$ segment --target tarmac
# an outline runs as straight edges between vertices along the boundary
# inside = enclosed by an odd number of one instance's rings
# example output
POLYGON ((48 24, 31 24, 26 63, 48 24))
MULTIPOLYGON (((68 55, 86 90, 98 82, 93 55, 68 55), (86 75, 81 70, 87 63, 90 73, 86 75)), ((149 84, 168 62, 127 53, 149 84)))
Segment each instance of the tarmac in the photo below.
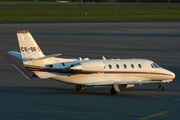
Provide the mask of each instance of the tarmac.
MULTIPOLYGON (((65 119, 68 120, 81 119, 88 120, 97 119, 110 120, 114 119, 135 120, 170 120, 168 119, 175 120, 180 119, 179 111, 180 111, 180 61, 180 44, 179 40, 180 36, 180 22, 140 22, 92 23, 12 23, 0 24, 0 53, 1 51, 0 60, 0 118, 7 120, 13 119, 24 120, 40 119, 47 120, 65 119), (24 29, 30 31, 42 50, 46 55, 58 53, 62 54, 63 57, 70 58, 87 57, 90 59, 94 58, 101 59, 104 55, 107 59, 116 58, 141 58, 153 60, 161 66, 175 73, 176 77, 172 83, 164 84, 165 91, 157 91, 158 85, 154 84, 144 85, 138 85, 132 88, 122 90, 121 92, 114 96, 109 94, 110 87, 100 88, 88 88, 81 92, 77 92, 74 85, 67 84, 47 79, 42 79, 36 78, 32 80, 28 80, 18 71, 12 66, 12 64, 3 54, 7 54, 8 51, 19 51, 19 47, 17 41, 16 30, 22 30, 24 29)), ((7 55, 19 65, 22 66, 22 62, 16 58, 9 55, 7 55)))

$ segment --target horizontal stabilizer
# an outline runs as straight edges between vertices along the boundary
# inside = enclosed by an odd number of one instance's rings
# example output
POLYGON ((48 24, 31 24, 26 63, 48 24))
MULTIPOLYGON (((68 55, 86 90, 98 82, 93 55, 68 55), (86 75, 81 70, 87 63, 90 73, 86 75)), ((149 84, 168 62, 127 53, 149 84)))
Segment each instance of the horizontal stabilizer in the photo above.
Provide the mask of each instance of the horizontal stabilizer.
POLYGON ((53 57, 57 57, 61 55, 62 54, 51 54, 53 55, 48 55, 40 58, 32 59, 34 60, 38 60, 45 59, 53 57))
MULTIPOLYGON (((9 51, 8 54, 9 54, 20 59, 22 59, 22 56, 20 52, 14 51, 9 51)), ((57 57, 61 55, 62 54, 51 54, 53 55, 48 55, 40 58, 36 58, 32 60, 37 60, 46 59, 52 57, 57 57)))
POLYGON ((7 53, 22 60, 22 57, 20 52, 14 51, 10 51, 7 53))

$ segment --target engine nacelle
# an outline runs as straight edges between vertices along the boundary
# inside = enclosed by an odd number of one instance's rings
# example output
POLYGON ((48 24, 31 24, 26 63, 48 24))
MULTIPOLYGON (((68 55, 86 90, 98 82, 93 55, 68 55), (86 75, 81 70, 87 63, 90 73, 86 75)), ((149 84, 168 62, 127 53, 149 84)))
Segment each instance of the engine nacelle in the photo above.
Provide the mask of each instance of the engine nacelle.
POLYGON ((93 60, 84 60, 86 61, 82 61, 79 63, 75 64, 70 67, 70 69, 74 71, 89 72, 103 72, 105 68, 105 65, 103 61, 95 60, 91 61, 93 60))

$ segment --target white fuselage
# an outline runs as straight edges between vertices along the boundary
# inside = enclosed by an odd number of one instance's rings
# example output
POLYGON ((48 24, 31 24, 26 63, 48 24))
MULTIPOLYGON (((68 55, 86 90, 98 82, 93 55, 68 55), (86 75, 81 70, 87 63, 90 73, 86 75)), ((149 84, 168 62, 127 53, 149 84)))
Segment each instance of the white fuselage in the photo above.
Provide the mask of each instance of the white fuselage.
POLYGON ((33 71, 41 78, 49 78, 57 80, 68 83, 79 85, 85 85, 89 86, 98 85, 102 85, 123 84, 139 84, 148 83, 171 82, 172 80, 175 76, 175 74, 165 69, 160 67, 152 61, 143 59, 114 59, 102 60, 98 59, 100 60, 73 60, 57 62, 52 64, 47 64, 52 66, 51 67, 47 69, 43 70, 42 69, 33 71))

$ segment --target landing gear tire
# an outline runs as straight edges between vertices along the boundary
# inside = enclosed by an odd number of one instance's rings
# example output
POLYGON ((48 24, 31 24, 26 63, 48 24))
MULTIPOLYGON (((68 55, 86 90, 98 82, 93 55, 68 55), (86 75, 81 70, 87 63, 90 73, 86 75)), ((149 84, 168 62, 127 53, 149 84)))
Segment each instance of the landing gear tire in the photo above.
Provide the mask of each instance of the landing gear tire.
POLYGON ((158 88, 159 91, 164 91, 165 90, 163 85, 161 83, 158 88))
POLYGON ((117 93, 114 88, 110 88, 112 89, 110 91, 111 95, 116 95, 117 93))
POLYGON ((77 91, 81 92, 82 91, 85 89, 85 86, 79 85, 76 86, 77 91))

